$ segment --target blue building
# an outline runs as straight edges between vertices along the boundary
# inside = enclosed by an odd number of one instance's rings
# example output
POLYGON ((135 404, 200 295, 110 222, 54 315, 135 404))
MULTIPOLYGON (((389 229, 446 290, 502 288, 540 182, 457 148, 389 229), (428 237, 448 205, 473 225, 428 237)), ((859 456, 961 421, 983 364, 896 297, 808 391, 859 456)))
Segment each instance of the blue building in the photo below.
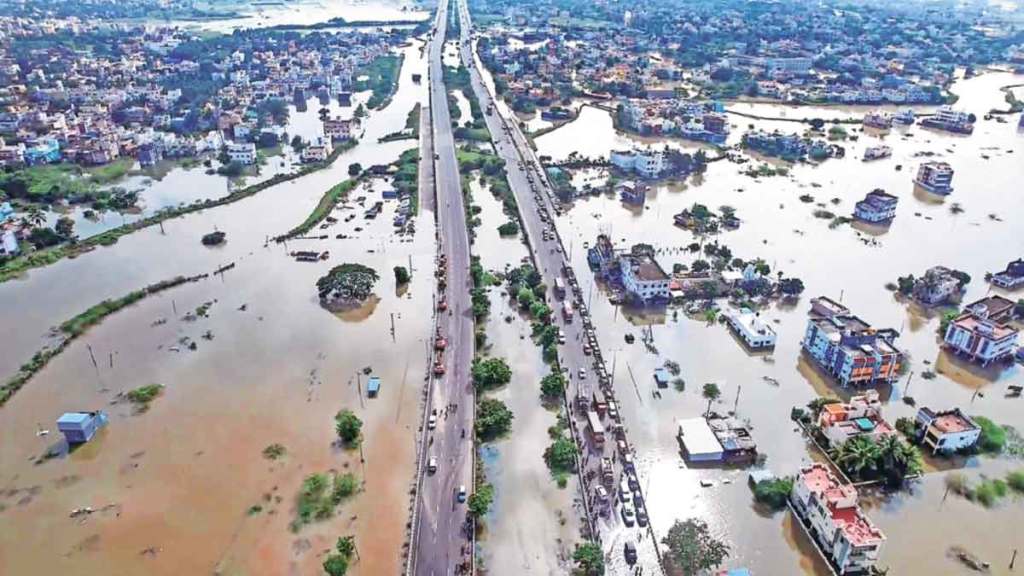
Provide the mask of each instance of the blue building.
POLYGON ((98 430, 107 424, 108 420, 107 415, 101 411, 93 412, 69 412, 62 415, 57 421, 58 428, 63 434, 70 445, 86 443, 92 439, 98 430))
POLYGON ((33 146, 27 148, 24 154, 25 160, 27 164, 32 165, 54 163, 61 161, 60 147, 56 139, 50 138, 41 139, 33 146))
POLYGON ((379 393, 381 382, 380 378, 376 376, 371 376, 367 383, 367 393, 370 398, 376 397, 379 393))
POLYGON ((0 224, 1 224, 14 217, 14 210, 9 202, 0 203, 0 224))

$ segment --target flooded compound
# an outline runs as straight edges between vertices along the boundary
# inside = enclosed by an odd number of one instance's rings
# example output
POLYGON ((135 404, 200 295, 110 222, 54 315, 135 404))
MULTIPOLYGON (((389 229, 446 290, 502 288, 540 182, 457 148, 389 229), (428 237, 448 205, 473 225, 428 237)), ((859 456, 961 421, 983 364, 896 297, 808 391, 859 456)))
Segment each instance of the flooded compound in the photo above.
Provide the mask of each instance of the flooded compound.
MULTIPOLYGON (((972 278, 962 302, 973 302, 991 291, 984 275, 1019 257, 1024 246, 1017 223, 1024 217, 1024 197, 1018 191, 1024 168, 1016 116, 1006 123, 980 119, 990 108, 1003 108, 1001 86, 1022 82, 1023 76, 993 72, 954 84, 959 106, 980 117, 973 136, 963 137, 918 127, 896 128, 883 136, 847 126, 859 138, 845 141, 846 158, 790 166, 788 175, 754 178, 742 173, 758 160, 740 164, 725 160, 709 163, 706 172, 680 181, 653 184, 643 208, 629 207, 609 192, 580 198, 558 220, 558 228, 590 308, 613 375, 638 461, 656 534, 664 535, 675 520, 699 516, 732 546, 728 565, 780 573, 828 574, 810 541, 788 512, 767 513, 755 503, 747 483, 747 469, 687 466, 676 438, 678 421, 702 415, 709 405, 700 392, 704 383, 715 382, 723 392, 711 410, 731 412, 750 424, 767 469, 780 476, 791 475, 818 456, 790 418, 791 407, 803 407, 816 396, 850 396, 800 353, 812 297, 825 294, 873 325, 898 329, 897 346, 908 354, 911 391, 906 390, 909 373, 882 393, 885 420, 914 416, 918 407, 957 408, 1021 429, 1020 400, 1005 397, 1007 385, 1024 383, 1021 366, 984 370, 941 352, 937 331, 942 313, 895 297, 885 284, 940 264, 966 271, 972 278), (691 266, 696 257, 685 249, 691 242, 716 242, 747 262, 759 258, 776 271, 800 278, 807 288, 796 302, 775 301, 759 313, 779 335, 772 353, 750 353, 726 325, 687 314, 683 307, 641 310, 614 306, 588 266, 586 245, 592 246, 599 234, 607 234, 619 249, 642 243, 653 245, 660 266, 670 271, 675 263, 691 266), (850 216, 855 202, 876 187, 900 198, 895 220, 886 228, 816 218, 816 209, 850 216), (739 228, 703 238, 673 225, 673 216, 696 202, 714 210, 730 205, 742 223, 739 228), (920 163, 929 159, 945 160, 956 168, 956 190, 945 198, 916 189, 911 180, 920 163), (668 360, 679 363, 685 390, 662 389, 656 398, 653 372, 668 360), (862 162, 864 148, 882 142, 894 149, 890 159, 862 162), (921 379, 923 372, 935 372, 934 379, 921 379)), ((889 537, 878 564, 899 573, 966 573, 967 569, 947 551, 957 545, 992 563, 991 574, 1005 574, 1015 546, 1012 518, 1019 514, 1020 502, 1009 499, 991 509, 945 493, 945 470, 929 470, 924 479, 896 494, 861 494, 866 513, 889 537)), ((559 162, 573 154, 606 159, 612 150, 666 142, 616 132, 610 113, 585 105, 575 121, 537 138, 538 154, 559 162)), ((728 104, 727 108, 773 117, 858 117, 867 109, 791 107, 763 104, 728 104)), ((973 479, 1024 466, 1012 457, 974 456, 963 462, 961 472, 973 479)), ((802 133, 802 125, 729 115, 734 145, 749 126, 802 133)), ((575 171, 571 177, 578 188, 588 180, 598 187, 607 176, 600 170, 575 171)), ((666 144, 692 153, 701 145, 673 139, 666 144)))
MULTIPOLYGON (((98 302, 173 276, 201 274, 234 263, 227 272, 150 297, 107 318, 69 346, 7 403, 0 426, 3 497, 0 506, 0 554, 9 573, 284 574, 315 574, 339 536, 354 535, 360 555, 350 574, 398 573, 406 535, 431 322, 435 247, 433 214, 420 213, 414 234, 398 236, 392 223, 398 202, 384 199, 379 217, 365 220, 359 198, 372 205, 381 195, 372 183, 360 186, 332 213, 337 222, 310 233, 323 239, 298 239, 279 244, 267 240, 302 223, 328 188, 348 178, 349 164, 388 164, 417 141, 377 142, 378 138, 402 129, 412 106, 425 101, 425 88, 411 78, 426 71, 419 39, 407 45, 397 93, 387 107, 368 116, 360 145, 343 153, 329 168, 274 187, 235 203, 173 219, 124 237, 117 243, 28 273, 25 277, 0 285, 0 297, 7 307, 0 333, 4 345, 0 373, 11 374, 51 337, 47 330, 98 302), (343 261, 371 266, 379 275, 372 298, 362 307, 334 315, 318 303, 316 280, 343 261), (320 520, 293 527, 303 480, 315 473, 354 474, 359 488, 320 520), (92 441, 69 454, 61 452, 55 421, 64 411, 105 409, 111 421, 92 441), (338 445, 334 415, 345 407, 363 420, 361 450, 338 445), (123 393, 153 383, 163 387, 145 412, 124 399, 123 393), (397 288, 392 267, 412 265, 412 283, 397 288), (327 260, 299 262, 288 253, 303 250, 330 253, 327 260), (215 229, 227 233, 224 245, 203 247, 199 238, 215 229), (367 398, 368 377, 380 378, 379 395, 367 398)), ((215 186, 202 196, 217 196, 215 186)))

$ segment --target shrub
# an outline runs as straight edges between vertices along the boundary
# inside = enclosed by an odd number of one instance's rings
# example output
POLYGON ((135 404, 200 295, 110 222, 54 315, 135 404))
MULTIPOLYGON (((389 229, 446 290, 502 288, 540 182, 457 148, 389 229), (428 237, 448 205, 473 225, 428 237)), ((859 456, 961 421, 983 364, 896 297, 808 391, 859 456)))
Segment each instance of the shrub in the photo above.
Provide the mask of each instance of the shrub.
POLYGON ((282 457, 286 454, 286 448, 282 445, 278 443, 273 443, 264 448, 262 453, 265 459, 276 460, 282 457))
POLYGON ((754 489, 754 495, 757 502, 764 504, 775 510, 784 509, 790 493, 793 487, 793 480, 790 478, 781 478, 773 480, 765 480, 757 483, 754 489))
POLYGON ((475 518, 479 518, 483 516, 488 512, 493 501, 493 487, 489 484, 482 484, 468 497, 468 505, 469 513, 475 518))
POLYGON ((519 227, 517 223, 511 220, 498 226, 498 231, 501 236, 513 236, 519 233, 519 227))
POLYGON ((336 424, 336 431, 340 439, 346 444, 352 444, 357 442, 361 433, 362 421, 350 410, 344 409, 339 411, 335 418, 336 424))
POLYGON ((996 454, 1002 452, 1006 442, 1006 432, 1004 428, 987 418, 975 415, 974 419, 981 429, 981 433, 977 445, 980 451, 991 454, 996 454))
POLYGON ((344 474, 335 476, 333 486, 331 499, 334 504, 339 504, 345 499, 354 494, 357 490, 358 486, 358 482, 353 473, 346 473, 344 474))

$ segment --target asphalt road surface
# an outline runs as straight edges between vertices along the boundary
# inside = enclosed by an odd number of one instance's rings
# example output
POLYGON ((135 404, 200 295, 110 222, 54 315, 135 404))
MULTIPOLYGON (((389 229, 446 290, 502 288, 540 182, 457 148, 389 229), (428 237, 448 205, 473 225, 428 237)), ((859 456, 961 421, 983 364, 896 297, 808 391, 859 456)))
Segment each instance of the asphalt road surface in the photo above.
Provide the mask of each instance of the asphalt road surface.
MULTIPOLYGON (((448 311, 439 312, 438 329, 447 342, 444 358, 445 374, 435 379, 430 397, 430 410, 436 412, 436 425, 432 430, 426 422, 425 458, 416 506, 415 529, 412 545, 410 570, 417 575, 434 576, 460 574, 460 565, 471 566, 471 540, 465 528, 467 504, 458 500, 460 486, 472 492, 474 394, 469 373, 474 352, 473 321, 470 299, 470 249, 446 90, 443 82, 442 61, 447 15, 447 2, 440 2, 434 30, 428 46, 429 67, 428 72, 432 143, 420 147, 428 162, 432 150, 434 183, 427 178, 421 179, 421 186, 436 186, 436 209, 439 231, 439 253, 447 258, 446 267, 448 311), (434 458, 437 463, 437 471, 431 474, 426 466, 434 458)), ((429 196, 434 190, 420 188, 421 196, 429 196)))
MULTIPOLYGON (((515 122, 507 122, 493 103, 492 96, 483 82, 473 56, 471 21, 465 0, 458 1, 461 23, 460 55, 463 63, 469 70, 474 92, 483 110, 494 110, 484 116, 496 151, 505 160, 509 184, 519 205, 521 220, 537 265, 546 285, 554 287, 556 278, 561 277, 569 286, 568 277, 563 270, 572 269, 553 222, 555 211, 549 182, 533 150, 515 122), (544 230, 549 232, 549 240, 544 240, 544 230)), ((662 573, 655 550, 653 531, 637 526, 627 527, 621 519, 619 506, 613 501, 605 517, 597 513, 601 506, 592 500, 597 481, 589 483, 583 496, 591 506, 596 530, 608 557, 608 573, 653 575, 662 573), (637 544, 640 559, 634 566, 627 565, 623 558, 623 546, 627 540, 637 544)), ((570 397, 581 395, 588 397, 598 386, 595 371, 598 364, 595 355, 584 354, 583 345, 590 337, 596 344, 596 334, 586 328, 582 317, 586 314, 585 301, 577 286, 575 292, 570 288, 566 296, 580 313, 568 323, 559 312, 561 301, 552 301, 553 321, 565 332, 566 344, 559 347, 559 357, 568 380, 570 397)), ((602 449, 585 439, 577 439, 583 445, 583 473, 599 471, 601 457, 611 457, 617 449, 615 439, 610 436, 602 449)), ((577 430, 583 431, 585 420, 573 409, 577 430)), ((616 487, 621 473, 621 453, 617 459, 616 487)), ((634 394, 633 387, 620 385, 618 389, 628 394, 634 394)), ((627 439, 626 449, 631 451, 627 439)))

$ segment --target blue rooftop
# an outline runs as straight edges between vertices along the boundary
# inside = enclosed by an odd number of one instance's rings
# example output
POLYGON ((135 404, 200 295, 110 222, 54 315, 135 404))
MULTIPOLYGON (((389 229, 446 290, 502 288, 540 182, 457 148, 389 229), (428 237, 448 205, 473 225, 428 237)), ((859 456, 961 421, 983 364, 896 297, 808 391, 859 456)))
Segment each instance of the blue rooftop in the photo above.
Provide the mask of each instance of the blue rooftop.
POLYGON ((69 412, 62 415, 57 421, 58 424, 80 424, 89 420, 92 416, 91 414, 82 412, 69 412))

